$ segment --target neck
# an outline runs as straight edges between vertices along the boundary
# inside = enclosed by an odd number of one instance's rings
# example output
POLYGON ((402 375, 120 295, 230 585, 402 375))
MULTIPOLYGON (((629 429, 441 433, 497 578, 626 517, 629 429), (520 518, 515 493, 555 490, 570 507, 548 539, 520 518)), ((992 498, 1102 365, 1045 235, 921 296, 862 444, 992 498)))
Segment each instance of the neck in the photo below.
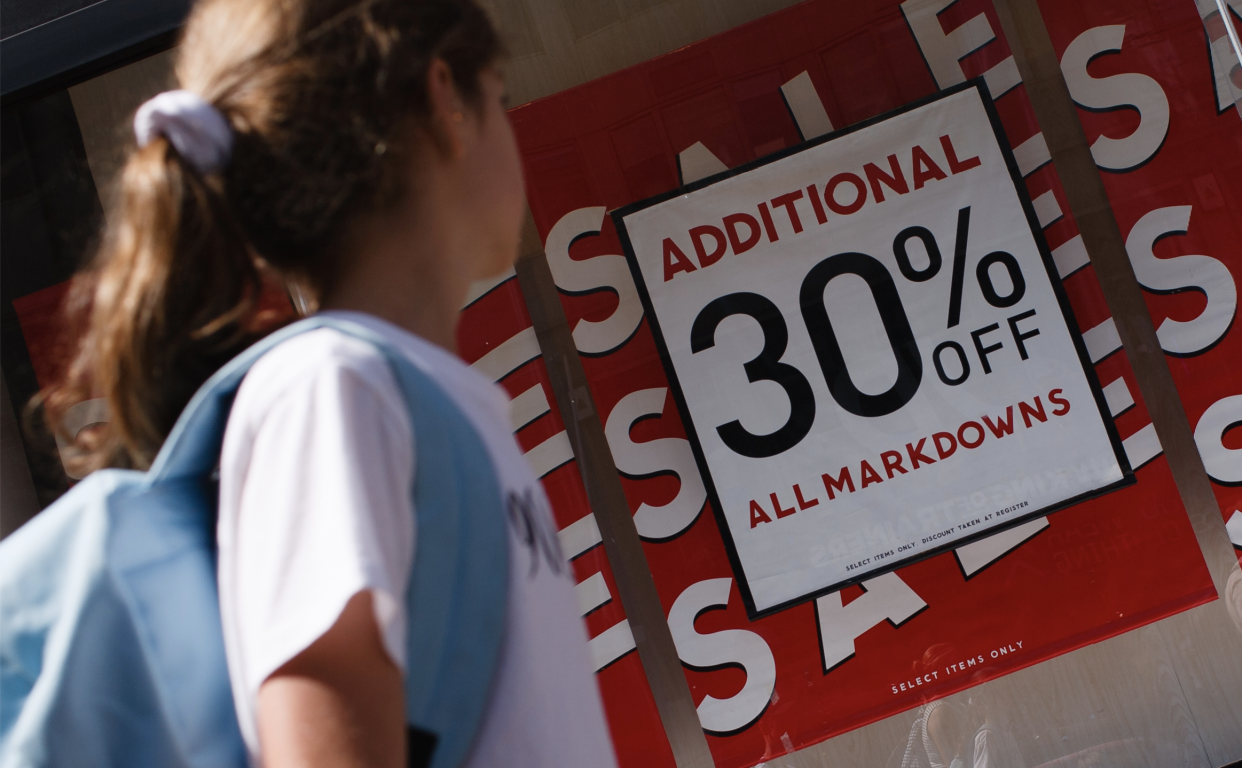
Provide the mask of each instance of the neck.
POLYGON ((341 254, 343 267, 334 283, 321 299, 321 308, 361 311, 380 317, 452 352, 456 352, 456 328, 460 310, 471 280, 466 238, 469 228, 454 228, 447 222, 450 217, 438 216, 432 211, 412 212, 407 208, 400 215, 369 223, 358 228, 341 254))

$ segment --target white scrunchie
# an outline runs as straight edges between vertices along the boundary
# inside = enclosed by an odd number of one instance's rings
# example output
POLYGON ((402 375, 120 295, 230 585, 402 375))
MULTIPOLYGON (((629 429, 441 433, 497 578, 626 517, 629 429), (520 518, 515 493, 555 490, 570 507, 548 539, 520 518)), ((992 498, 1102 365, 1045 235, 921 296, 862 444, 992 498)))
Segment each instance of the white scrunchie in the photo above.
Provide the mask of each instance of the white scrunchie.
POLYGON ((231 127, 220 111, 196 93, 184 90, 176 90, 161 93, 144 103, 135 114, 134 131, 138 146, 145 147, 157 135, 165 136, 185 160, 192 164, 203 175, 222 169, 228 163, 234 138, 231 127))

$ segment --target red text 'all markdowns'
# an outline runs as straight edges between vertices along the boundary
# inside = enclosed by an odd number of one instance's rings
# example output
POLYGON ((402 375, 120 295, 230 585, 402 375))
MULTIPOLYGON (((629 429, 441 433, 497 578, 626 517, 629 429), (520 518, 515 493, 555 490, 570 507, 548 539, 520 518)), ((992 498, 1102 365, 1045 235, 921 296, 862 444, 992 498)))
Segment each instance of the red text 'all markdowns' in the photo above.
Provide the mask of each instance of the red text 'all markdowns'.
MULTIPOLYGON (((835 473, 826 472, 821 475, 823 490, 829 500, 835 499, 838 494, 850 494, 863 491, 869 487, 950 458, 961 448, 968 450, 979 448, 987 440, 999 440, 1015 434, 1015 428, 1031 429, 1052 417, 1062 417, 1069 413, 1071 406, 1059 387, 1047 393, 1048 407, 1040 396, 1008 406, 1002 416, 983 415, 981 421, 967 420, 954 431, 937 432, 905 445, 904 449, 882 451, 877 459, 862 459, 858 463, 840 467, 835 473)), ((808 485, 808 490, 795 483, 788 493, 793 496, 787 507, 780 497, 786 493, 773 492, 769 494, 770 509, 767 503, 752 499, 749 504, 750 528, 784 518, 820 505, 819 491, 808 485)))

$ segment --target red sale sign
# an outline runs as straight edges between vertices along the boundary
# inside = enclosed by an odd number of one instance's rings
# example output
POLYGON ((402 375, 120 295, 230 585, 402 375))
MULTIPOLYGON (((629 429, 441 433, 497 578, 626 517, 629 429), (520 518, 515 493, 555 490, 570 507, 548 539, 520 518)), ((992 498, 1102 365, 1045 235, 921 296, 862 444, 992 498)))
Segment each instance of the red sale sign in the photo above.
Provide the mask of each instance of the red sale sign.
MULTIPOLYGON (((531 208, 577 344, 711 750, 719 766, 747 766, 1213 599, 1214 590, 1166 463, 1073 221, 991 5, 983 0, 923 0, 867 4, 814 0, 512 112, 526 162, 531 208), (986 80, 1036 218, 1138 484, 751 621, 725 543, 657 344, 609 213, 932 95, 974 77, 986 80)), ((1090 6, 1050 0, 1042 8, 1136 267, 1226 515, 1238 505, 1239 437, 1235 429, 1242 338, 1235 329, 1237 275, 1242 267, 1236 216, 1242 194, 1238 112, 1218 109, 1221 78, 1204 46, 1204 21, 1190 0, 1141 6, 1119 3, 1090 6)), ((718 244, 705 234, 700 255, 690 239, 668 256, 673 282, 707 270, 718 244)), ((963 512, 992 510, 998 499, 982 491, 957 500, 963 512)), ((860 526, 853 534, 864 546, 883 542, 885 531, 860 526)), ((1052 471, 1027 478, 1042 493, 1063 481, 1052 471)), ((681 237, 704 222, 686 220, 681 237)), ((744 243, 750 231, 740 224, 735 234, 744 243)))
MULTIPOLYGON (((1237 325, 1238 282, 1242 279, 1242 174, 1242 69, 1230 46, 1225 23, 1214 0, 1170 4, 1150 13, 1119 2, 1092 8, 1088 18, 1078 19, 1084 10, 1071 3, 1041 3, 1070 91, 1102 174, 1128 253, 1205 466, 1235 547, 1242 551, 1242 430, 1230 429, 1242 421, 1242 334, 1237 325)), ((1242 37, 1242 3, 1230 0, 1227 5, 1235 31, 1242 37)))

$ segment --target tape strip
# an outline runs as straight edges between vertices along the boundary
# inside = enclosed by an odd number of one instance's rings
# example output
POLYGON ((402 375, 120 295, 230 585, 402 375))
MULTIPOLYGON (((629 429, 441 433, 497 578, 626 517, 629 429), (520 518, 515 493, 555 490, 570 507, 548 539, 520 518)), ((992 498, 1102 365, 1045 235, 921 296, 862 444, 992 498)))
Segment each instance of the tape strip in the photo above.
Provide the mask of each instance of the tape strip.
MULTIPOLYGON (((587 493, 627 620, 592 640, 592 653, 598 664, 635 644, 678 768, 710 768, 714 764, 635 525, 601 423, 589 395, 585 373, 529 210, 516 271, 557 401, 587 493)), ((576 549, 594 537, 575 535, 576 549)))

